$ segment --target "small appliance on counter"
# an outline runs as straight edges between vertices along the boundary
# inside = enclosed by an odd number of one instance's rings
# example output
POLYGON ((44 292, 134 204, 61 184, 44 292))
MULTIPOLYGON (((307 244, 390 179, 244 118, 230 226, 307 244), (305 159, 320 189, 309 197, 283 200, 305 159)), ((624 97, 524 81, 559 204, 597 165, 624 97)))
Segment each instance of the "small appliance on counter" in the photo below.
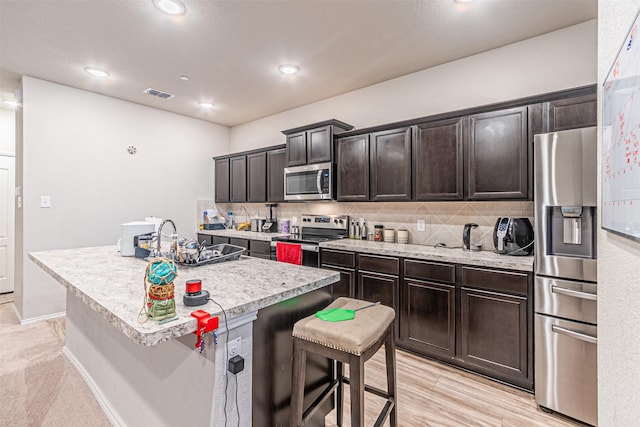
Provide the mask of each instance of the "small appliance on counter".
POLYGON ((493 235, 493 240, 496 253, 506 255, 524 256, 529 255, 533 252, 534 246, 534 236, 532 224, 528 218, 499 217, 496 222, 493 235))
POLYGON ((472 223, 468 223, 464 225, 463 234, 463 250, 468 251, 481 251, 482 247, 479 236, 477 231, 473 233, 473 230, 477 230, 478 224, 472 223))
POLYGON ((135 256, 135 246, 134 239, 138 236, 150 233, 155 233, 156 227, 154 223, 143 221, 135 221, 121 224, 121 238, 118 242, 119 251, 122 256, 135 256))
POLYGON ((273 210, 278 204, 265 204, 269 209, 269 215, 264 222, 259 231, 266 232, 277 232, 277 219, 274 214, 273 210))

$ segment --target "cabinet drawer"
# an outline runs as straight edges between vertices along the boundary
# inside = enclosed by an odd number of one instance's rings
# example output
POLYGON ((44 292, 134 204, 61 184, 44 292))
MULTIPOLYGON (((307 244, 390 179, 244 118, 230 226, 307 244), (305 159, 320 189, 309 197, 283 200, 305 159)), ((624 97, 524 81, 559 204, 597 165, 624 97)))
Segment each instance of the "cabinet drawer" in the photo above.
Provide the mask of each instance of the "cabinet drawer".
POLYGON ((229 243, 229 238, 220 236, 210 236, 210 242, 212 245, 227 244, 229 243))
POLYGON ((363 254, 358 254, 358 269, 395 275, 399 275, 399 258, 378 256, 363 254))
POLYGON ((506 292, 520 295, 527 296, 528 292, 528 274, 524 273, 509 272, 505 272, 476 268, 462 267, 462 284, 466 286, 471 286, 479 288, 501 292, 506 292))
POLYGON ((203 234, 197 234, 197 240, 199 243, 203 243, 208 246, 212 245, 212 236, 207 235, 203 234))
POLYGON ((270 255, 271 251, 271 241, 251 240, 250 243, 250 250, 252 254, 257 254, 270 255))
POLYGON ((419 279, 448 283, 455 283, 455 266, 453 265, 419 261, 411 260, 404 260, 404 276, 419 279))
POLYGON ((322 249, 321 254, 321 265, 329 265, 350 268, 355 268, 355 252, 348 252, 329 250, 322 249))

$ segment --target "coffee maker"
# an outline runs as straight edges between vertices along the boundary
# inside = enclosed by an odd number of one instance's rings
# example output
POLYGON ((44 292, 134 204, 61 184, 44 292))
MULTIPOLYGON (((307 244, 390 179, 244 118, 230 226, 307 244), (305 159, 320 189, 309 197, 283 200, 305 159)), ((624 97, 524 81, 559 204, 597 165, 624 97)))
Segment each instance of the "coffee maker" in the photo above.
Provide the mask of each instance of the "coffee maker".
POLYGON ((277 219, 274 214, 273 209, 278 205, 276 204, 265 204, 269 209, 269 215, 263 223, 261 231, 264 232, 277 232, 277 219))

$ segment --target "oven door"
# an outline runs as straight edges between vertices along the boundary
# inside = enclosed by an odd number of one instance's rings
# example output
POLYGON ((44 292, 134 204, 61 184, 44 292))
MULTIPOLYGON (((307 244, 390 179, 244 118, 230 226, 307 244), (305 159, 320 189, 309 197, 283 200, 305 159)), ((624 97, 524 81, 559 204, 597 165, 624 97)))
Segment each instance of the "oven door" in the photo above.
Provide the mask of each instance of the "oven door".
POLYGON ((329 200, 333 198, 332 171, 331 163, 323 163, 287 168, 284 169, 284 180, 285 200, 329 200))

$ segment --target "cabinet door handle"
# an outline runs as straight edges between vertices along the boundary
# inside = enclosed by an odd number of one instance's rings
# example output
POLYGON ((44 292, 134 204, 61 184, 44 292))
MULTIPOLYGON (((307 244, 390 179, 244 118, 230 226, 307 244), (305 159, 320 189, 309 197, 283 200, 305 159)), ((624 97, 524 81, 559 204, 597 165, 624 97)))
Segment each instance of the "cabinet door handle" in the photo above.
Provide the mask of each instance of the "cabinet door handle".
POLYGON ((569 289, 555 285, 552 285, 551 288, 552 293, 554 293, 573 297, 590 300, 597 301, 597 295, 595 294, 569 289))
POLYGON ((573 338, 593 344, 597 344, 597 338, 590 335, 585 334, 569 329, 554 325, 553 324, 551 328, 553 332, 573 338))

